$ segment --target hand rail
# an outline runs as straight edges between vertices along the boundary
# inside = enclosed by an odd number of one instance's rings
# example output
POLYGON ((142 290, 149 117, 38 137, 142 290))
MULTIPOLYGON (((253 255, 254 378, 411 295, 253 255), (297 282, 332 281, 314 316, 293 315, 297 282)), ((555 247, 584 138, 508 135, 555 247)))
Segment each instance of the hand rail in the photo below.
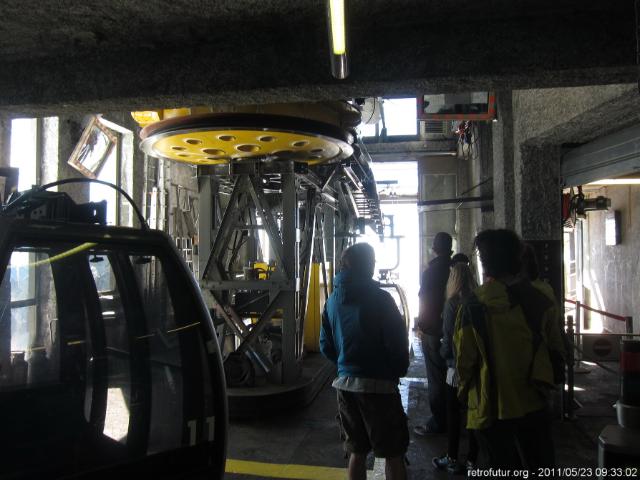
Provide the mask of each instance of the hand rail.
POLYGON ((579 305, 580 307, 585 309, 608 317, 616 320, 623 321, 627 321, 628 317, 623 316, 610 313, 605 311, 599 310, 579 302, 565 298, 564 300, 566 303, 570 303, 575 305, 579 305))

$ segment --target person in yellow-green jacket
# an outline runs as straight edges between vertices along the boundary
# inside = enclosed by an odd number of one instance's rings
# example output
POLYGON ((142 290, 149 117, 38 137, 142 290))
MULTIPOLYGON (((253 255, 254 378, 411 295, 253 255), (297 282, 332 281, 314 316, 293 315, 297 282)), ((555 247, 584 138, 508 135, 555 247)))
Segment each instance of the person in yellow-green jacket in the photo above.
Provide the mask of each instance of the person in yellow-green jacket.
POLYGON ((540 278, 539 267, 534 247, 527 242, 524 246, 523 259, 523 274, 531 283, 536 288, 546 296, 553 304, 556 310, 555 314, 556 322, 550 322, 546 325, 547 331, 547 339, 552 362, 554 377, 554 384, 559 385, 564 385, 565 381, 566 360, 571 346, 564 330, 564 318, 554 291, 551 285, 540 278))
POLYGON ((467 405, 467 428, 474 430, 481 446, 488 456, 489 466, 499 468, 527 468, 548 467, 554 465, 554 451, 551 432, 551 418, 547 408, 549 392, 554 386, 554 378, 549 345, 556 344, 555 329, 549 327, 556 319, 557 312, 551 300, 520 275, 522 267, 523 243, 514 232, 507 230, 487 230, 480 233, 474 241, 483 267, 485 281, 459 311, 454 339, 459 380, 458 394, 462 403, 467 405))

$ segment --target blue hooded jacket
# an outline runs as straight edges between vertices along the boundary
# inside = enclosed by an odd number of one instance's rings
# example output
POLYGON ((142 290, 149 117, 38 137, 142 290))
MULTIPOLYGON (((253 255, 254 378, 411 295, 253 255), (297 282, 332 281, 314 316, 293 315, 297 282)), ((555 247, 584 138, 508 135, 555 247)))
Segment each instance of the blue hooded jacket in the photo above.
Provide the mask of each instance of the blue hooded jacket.
POLYGON ((334 280, 334 290, 327 301, 323 312, 320 339, 321 353, 338 366, 338 376, 343 377, 347 376, 398 381, 398 379, 406 374, 409 365, 408 338, 407 330, 402 317, 391 295, 380 288, 378 283, 369 278, 359 277, 348 270, 339 273, 334 280))

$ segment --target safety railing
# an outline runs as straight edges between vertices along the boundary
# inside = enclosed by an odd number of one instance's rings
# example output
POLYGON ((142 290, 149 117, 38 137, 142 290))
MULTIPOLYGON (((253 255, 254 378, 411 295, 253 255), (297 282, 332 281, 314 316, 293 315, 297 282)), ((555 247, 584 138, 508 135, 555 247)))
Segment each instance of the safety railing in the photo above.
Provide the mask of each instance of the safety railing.
POLYGON ((579 301, 570 300, 565 298, 565 303, 568 303, 576 305, 576 333, 580 335, 581 327, 581 311, 582 309, 599 314, 612 319, 625 322, 626 333, 631 334, 633 333, 633 318, 630 316, 623 316, 614 314, 601 310, 594 308, 584 304, 579 301))
MULTIPOLYGON (((575 374, 576 360, 579 362, 583 355, 581 344, 581 336, 586 334, 581 332, 582 319, 581 310, 591 311, 612 319, 625 322, 625 329, 626 333, 614 333, 606 332, 599 335, 617 338, 630 338, 640 336, 633 333, 633 318, 630 316, 622 316, 594 308, 577 301, 565 299, 565 303, 569 303, 575 305, 575 324, 573 315, 568 315, 565 327, 567 338, 570 344, 567 361, 567 389, 562 388, 562 417, 570 419, 574 418, 575 401, 575 374), (574 352, 578 353, 577 359, 574 352)), ((618 372, 593 359, 589 359, 594 363, 601 368, 611 373, 617 374, 618 372)))

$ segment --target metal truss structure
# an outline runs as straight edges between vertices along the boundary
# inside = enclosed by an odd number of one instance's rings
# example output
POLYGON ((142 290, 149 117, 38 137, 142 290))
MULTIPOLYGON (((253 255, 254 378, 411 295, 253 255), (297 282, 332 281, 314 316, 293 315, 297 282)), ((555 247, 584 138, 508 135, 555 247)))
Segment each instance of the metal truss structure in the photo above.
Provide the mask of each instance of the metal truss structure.
POLYGON ((224 359, 227 384, 232 387, 289 386, 301 379, 305 349, 305 322, 310 318, 314 328, 318 329, 320 302, 317 289, 323 284, 326 298, 336 259, 369 224, 382 237, 383 226, 376 186, 364 145, 355 141, 355 127, 360 121, 360 109, 347 102, 331 102, 327 104, 254 106, 225 111, 212 107, 133 113, 143 126, 141 147, 147 154, 197 166, 200 198, 198 253, 201 286, 213 314, 224 359), (308 298, 314 299, 312 315, 307 315, 308 298))
POLYGON ((289 385, 299 380, 304 352, 304 335, 307 301, 312 263, 320 264, 326 294, 335 261, 367 224, 382 233, 382 218, 372 173, 364 156, 356 144, 352 156, 338 163, 314 165, 288 160, 257 159, 250 161, 244 160, 223 165, 200 166, 198 171, 201 184, 201 205, 211 207, 199 217, 208 219, 211 238, 200 238, 200 258, 209 257, 202 271, 201 286, 208 296, 217 321, 228 384, 232 387, 244 387, 264 384, 289 385), (204 245, 212 245, 210 252, 203 252, 204 245), (209 195, 212 202, 203 201, 209 195))

